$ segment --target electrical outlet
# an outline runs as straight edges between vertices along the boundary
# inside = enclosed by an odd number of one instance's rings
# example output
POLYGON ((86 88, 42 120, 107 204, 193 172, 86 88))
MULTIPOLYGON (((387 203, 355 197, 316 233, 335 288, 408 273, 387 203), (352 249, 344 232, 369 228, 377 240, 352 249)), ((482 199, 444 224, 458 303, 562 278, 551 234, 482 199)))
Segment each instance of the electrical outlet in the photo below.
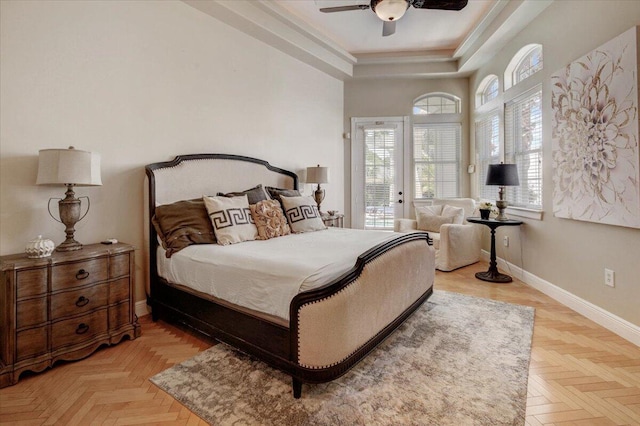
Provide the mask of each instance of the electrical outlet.
POLYGON ((504 236, 503 239, 503 245, 506 247, 510 246, 509 245, 509 238, 508 236, 504 236))
POLYGON ((606 286, 615 287, 615 278, 614 271, 609 269, 604 268, 606 269, 604 270, 605 276, 605 282, 604 282, 606 286))

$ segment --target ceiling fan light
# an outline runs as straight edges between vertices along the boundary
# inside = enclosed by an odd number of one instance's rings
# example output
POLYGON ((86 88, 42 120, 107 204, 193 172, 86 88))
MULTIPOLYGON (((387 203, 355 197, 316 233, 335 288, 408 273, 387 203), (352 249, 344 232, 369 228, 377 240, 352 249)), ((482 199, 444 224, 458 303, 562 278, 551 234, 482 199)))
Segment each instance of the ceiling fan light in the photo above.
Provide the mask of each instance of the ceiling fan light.
POLYGON ((371 3, 371 8, 376 14, 379 18, 385 21, 394 21, 400 19, 404 14, 408 8, 409 4, 408 0, 373 0, 371 3))

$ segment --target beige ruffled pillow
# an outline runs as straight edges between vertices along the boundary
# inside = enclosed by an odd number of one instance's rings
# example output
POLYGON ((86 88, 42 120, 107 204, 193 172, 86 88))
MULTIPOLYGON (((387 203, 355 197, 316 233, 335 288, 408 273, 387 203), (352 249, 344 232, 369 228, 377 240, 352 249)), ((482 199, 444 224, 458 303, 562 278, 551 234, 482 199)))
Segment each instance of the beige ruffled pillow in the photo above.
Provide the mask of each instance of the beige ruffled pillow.
POLYGON ((282 236, 289 235, 291 231, 280 205, 277 200, 264 200, 250 206, 251 214, 257 227, 258 235, 257 240, 265 240, 282 236))
POLYGON ((209 217, 213 226, 218 244, 223 245, 227 245, 247 241, 255 240, 258 235, 257 229, 250 211, 247 195, 229 198, 224 196, 209 197, 205 196, 203 198, 209 217))

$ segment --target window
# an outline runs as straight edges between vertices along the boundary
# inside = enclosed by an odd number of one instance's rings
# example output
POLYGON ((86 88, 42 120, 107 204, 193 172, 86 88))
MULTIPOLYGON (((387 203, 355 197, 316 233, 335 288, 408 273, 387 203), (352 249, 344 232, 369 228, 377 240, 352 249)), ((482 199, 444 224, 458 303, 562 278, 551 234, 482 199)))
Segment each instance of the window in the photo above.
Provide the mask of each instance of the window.
POLYGON ((537 72, 543 69, 543 59, 542 46, 538 44, 532 44, 525 46, 516 53, 505 70, 504 79, 505 90, 509 89, 514 86, 535 74, 537 72))
POLYGON ((452 95, 441 93, 434 93, 425 95, 419 98, 414 102, 413 111, 414 115, 445 114, 456 114, 461 112, 460 103, 460 99, 457 97, 452 95))
POLYGON ((493 75, 489 75, 480 83, 478 91, 476 95, 476 108, 489 102, 497 97, 499 93, 499 81, 497 76, 493 75))
POLYGON ((541 46, 536 46, 528 52, 526 56, 520 61, 513 72, 512 78, 515 85, 534 74, 536 72, 542 69, 542 50, 541 46))
POLYGON ((496 110, 486 115, 475 122, 475 131, 477 162, 477 169, 479 184, 478 196, 483 200, 498 200, 498 187, 485 185, 488 168, 489 164, 496 164, 500 162, 500 112, 496 110))
POLYGON ((536 86, 534 89, 505 104, 505 152, 504 157, 505 163, 513 163, 517 164, 520 186, 507 189, 507 199, 510 205, 532 209, 542 210, 542 91, 540 86, 536 86))
POLYGON ((439 123, 437 124, 417 124, 413 126, 414 160, 414 193, 416 199, 424 199, 454 197, 459 196, 460 149, 461 141, 461 123, 439 123))

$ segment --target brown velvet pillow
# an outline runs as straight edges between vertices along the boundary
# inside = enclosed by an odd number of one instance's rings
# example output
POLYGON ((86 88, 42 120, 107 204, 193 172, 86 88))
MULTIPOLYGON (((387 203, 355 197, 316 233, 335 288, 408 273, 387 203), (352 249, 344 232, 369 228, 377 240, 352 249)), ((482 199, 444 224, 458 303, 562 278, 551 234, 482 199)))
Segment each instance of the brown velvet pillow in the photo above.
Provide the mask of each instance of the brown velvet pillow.
POLYGON ((205 206, 202 199, 184 200, 169 204, 156 207, 154 216, 152 222, 162 242, 162 246, 166 251, 166 257, 170 257, 175 253, 192 244, 211 244, 216 243, 215 234, 205 206))
POLYGON ((217 193, 217 196, 233 197, 247 195, 249 204, 255 204, 260 201, 266 200, 270 199, 268 195, 261 184, 257 185, 257 186, 244 191, 237 192, 223 193, 217 193))

